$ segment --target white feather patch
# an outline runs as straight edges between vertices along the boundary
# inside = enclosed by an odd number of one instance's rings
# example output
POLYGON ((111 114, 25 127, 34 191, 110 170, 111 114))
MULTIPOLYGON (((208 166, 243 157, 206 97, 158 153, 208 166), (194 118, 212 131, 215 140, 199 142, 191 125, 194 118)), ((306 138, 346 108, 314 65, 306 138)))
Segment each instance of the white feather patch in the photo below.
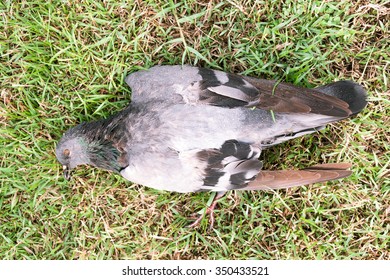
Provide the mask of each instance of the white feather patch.
POLYGON ((242 91, 238 89, 232 87, 221 85, 222 86, 211 87, 207 88, 211 91, 223 96, 229 97, 233 99, 239 100, 246 101, 248 100, 248 96, 242 91))

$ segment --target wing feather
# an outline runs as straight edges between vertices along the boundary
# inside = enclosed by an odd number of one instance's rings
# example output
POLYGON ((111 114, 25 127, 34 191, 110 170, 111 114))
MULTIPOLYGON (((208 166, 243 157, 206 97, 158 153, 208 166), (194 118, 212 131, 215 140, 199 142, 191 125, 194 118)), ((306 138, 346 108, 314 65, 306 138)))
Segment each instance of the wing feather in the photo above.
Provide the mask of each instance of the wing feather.
POLYGON ((325 94, 315 89, 307 89, 290 84, 227 73, 220 71, 189 66, 177 66, 156 66, 144 71, 140 71, 129 75, 125 80, 133 90, 133 102, 145 102, 149 99, 155 99, 177 103, 188 103, 194 105, 206 105, 233 108, 239 107, 256 108, 273 111, 277 113, 311 113, 344 118, 352 114, 347 103, 336 97, 325 94))

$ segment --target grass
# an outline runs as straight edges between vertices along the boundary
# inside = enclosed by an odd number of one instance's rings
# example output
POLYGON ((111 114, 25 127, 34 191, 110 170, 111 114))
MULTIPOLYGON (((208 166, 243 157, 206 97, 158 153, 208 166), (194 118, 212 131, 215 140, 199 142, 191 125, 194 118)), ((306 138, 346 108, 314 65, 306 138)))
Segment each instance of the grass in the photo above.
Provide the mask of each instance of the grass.
POLYGON ((119 1, 115 0, 45 1, 7 1, 0 2, 0 155, 0 258, 5 259, 390 259, 389 224, 390 219, 389 126, 390 120, 389 63, 389 1, 235 1, 119 1), (353 163, 353 175, 344 180, 274 192, 231 192, 222 200, 216 213, 215 229, 208 234, 206 219, 198 230, 186 229, 188 215, 204 207, 209 195, 205 193, 183 195, 159 191, 131 184, 117 175, 90 167, 77 168, 72 181, 68 183, 63 178, 54 154, 55 145, 65 130, 81 122, 106 117, 124 107, 130 100, 131 91, 124 83, 125 74, 159 64, 179 64, 183 63, 279 80, 309 87, 343 79, 351 79, 363 84, 369 93, 369 107, 356 117, 328 127, 325 131, 277 146, 263 153, 266 168, 300 168, 319 162, 347 161, 353 163))

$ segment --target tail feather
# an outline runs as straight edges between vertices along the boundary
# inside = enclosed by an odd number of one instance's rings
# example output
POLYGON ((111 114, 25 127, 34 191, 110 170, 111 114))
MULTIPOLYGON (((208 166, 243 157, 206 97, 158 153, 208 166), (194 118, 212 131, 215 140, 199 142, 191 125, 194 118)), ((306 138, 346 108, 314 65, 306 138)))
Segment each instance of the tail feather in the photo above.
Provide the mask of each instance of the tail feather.
POLYGON ((352 81, 340 81, 332 83, 322 86, 316 88, 316 90, 321 92, 329 96, 335 97, 349 104, 349 109, 352 113, 353 116, 358 113, 366 107, 367 103, 367 94, 362 86, 352 81))
POLYGON ((278 189, 283 189, 298 186, 334 180, 346 177, 351 175, 352 171, 346 170, 352 166, 348 163, 336 163, 334 164, 325 164, 315 165, 305 169, 299 170, 282 170, 270 171, 268 170, 260 171, 255 180, 251 181, 243 190, 255 190, 278 189))

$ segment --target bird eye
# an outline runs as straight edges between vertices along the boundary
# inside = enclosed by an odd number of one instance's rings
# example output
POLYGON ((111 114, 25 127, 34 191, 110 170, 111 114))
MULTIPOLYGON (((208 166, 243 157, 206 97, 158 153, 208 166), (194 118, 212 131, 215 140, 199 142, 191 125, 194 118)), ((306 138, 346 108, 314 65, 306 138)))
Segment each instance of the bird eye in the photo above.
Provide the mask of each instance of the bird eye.
POLYGON ((65 149, 63 152, 63 154, 65 157, 69 157, 70 155, 70 150, 69 149, 65 149))

